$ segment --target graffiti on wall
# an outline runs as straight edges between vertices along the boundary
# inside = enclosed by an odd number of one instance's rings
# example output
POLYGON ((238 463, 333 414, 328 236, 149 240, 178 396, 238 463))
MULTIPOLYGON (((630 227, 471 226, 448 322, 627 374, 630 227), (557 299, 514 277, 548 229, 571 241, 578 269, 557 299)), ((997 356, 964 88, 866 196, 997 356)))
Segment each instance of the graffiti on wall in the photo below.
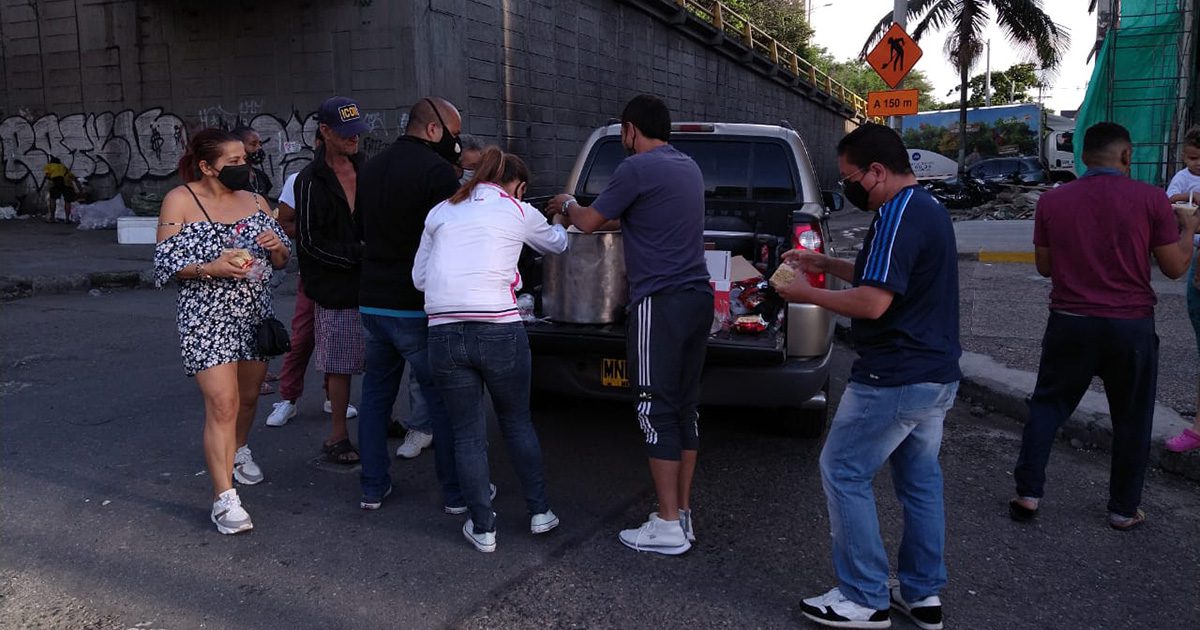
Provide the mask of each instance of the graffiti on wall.
MULTIPOLYGON (((138 114, 130 110, 114 113, 29 116, 23 112, 0 121, 0 155, 5 179, 40 191, 45 183, 44 167, 51 157, 57 157, 79 178, 111 175, 118 184, 150 178, 164 178, 174 175, 180 158, 186 149, 189 128, 179 116, 154 108, 138 114)), ((193 129, 211 127, 230 129, 244 125, 254 128, 263 139, 266 159, 260 167, 272 181, 271 196, 277 196, 286 177, 299 171, 313 159, 318 124, 314 113, 305 116, 294 110, 286 119, 261 112, 261 101, 244 100, 231 112, 218 105, 197 110, 193 129)), ((368 158, 387 146, 386 112, 372 112, 363 115, 372 135, 363 137, 360 149, 368 158)))
POLYGON ((178 161, 186 149, 187 133, 182 119, 157 107, 137 114, 129 109, 118 113, 74 114, 62 116, 50 113, 34 119, 22 115, 12 116, 0 121, 0 155, 5 179, 14 182, 26 182, 39 191, 45 183, 44 167, 51 157, 58 157, 78 178, 110 174, 118 181, 136 181, 149 177, 166 177, 175 172, 178 161))

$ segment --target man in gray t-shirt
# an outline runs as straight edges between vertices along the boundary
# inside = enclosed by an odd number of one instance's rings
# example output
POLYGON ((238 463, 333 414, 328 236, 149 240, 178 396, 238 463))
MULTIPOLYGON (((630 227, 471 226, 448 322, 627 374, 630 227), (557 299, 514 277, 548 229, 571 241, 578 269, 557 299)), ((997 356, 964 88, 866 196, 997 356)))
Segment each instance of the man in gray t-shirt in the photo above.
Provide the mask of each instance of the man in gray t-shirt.
POLYGON ((590 208, 581 206, 569 195, 559 195, 551 201, 549 211, 567 215, 571 224, 587 234, 620 220, 630 290, 627 355, 640 427, 643 431, 660 510, 639 527, 620 532, 620 541, 632 549, 676 556, 687 551, 694 540, 689 496, 698 450, 698 407, 705 351, 713 316, 713 297, 704 257, 704 181, 696 162, 669 144, 670 114, 662 100, 644 94, 633 99, 622 113, 621 143, 632 155, 619 165, 609 183, 590 208))

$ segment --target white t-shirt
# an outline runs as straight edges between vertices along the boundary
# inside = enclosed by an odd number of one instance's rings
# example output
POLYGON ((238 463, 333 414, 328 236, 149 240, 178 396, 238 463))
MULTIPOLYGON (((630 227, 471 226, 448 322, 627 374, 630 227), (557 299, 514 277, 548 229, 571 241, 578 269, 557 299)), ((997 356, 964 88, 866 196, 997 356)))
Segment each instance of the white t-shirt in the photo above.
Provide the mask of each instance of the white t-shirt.
POLYGON ((1172 179, 1167 189, 1167 196, 1170 197, 1179 194, 1184 194, 1194 191, 1196 192, 1196 200, 1200 203, 1200 175, 1194 175, 1186 167, 1176 173, 1172 179))
POLYGON ((297 177, 298 173, 293 173, 286 178, 279 195, 278 202, 281 204, 285 204, 294 209, 295 207, 295 203, 294 184, 297 177))

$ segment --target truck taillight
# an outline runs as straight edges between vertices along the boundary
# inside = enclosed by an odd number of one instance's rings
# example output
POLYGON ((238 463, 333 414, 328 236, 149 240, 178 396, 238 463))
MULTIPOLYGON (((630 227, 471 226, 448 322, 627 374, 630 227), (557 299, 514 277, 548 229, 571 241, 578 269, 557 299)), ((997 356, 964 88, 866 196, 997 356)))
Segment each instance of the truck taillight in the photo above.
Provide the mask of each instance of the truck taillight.
MULTIPOLYGON (((824 249, 823 238, 814 224, 799 223, 794 226, 793 237, 793 246, 798 249, 802 249, 822 253, 824 249)), ((813 287, 826 288, 826 279, 824 274, 807 273, 807 279, 813 287)))

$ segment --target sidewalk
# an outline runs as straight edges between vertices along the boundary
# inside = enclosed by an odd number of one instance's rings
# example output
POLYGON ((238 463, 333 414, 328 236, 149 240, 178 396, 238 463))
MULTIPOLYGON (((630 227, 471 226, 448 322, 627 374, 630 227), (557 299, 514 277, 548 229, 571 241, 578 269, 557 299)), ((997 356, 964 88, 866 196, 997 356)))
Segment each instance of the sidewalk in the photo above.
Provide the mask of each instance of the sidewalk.
POLYGON ((47 224, 39 217, 0 221, 0 299, 104 288, 134 287, 152 284, 151 270, 154 250, 153 245, 118 245, 116 230, 79 230, 75 224, 47 224))
MULTIPOLYGON (((1048 314, 1049 281, 1037 274, 1032 264, 992 264, 989 255, 1010 260, 1023 253, 1032 256, 1031 222, 975 221, 955 224, 959 240, 961 338, 965 353, 962 364, 966 378, 961 389, 966 396, 1021 421, 1025 416, 1025 398, 1033 390, 1040 353, 1040 345, 1048 314)), ((82 231, 70 225, 50 225, 36 219, 0 221, 0 299, 101 288, 151 286, 152 245, 125 246, 116 244, 116 230, 82 231)), ((1162 442, 1189 424, 1178 411, 1194 412, 1196 403, 1197 349, 1186 310, 1183 284, 1155 273, 1153 284, 1160 297, 1156 314, 1160 345, 1160 368, 1152 461, 1165 469, 1200 481, 1200 451, 1182 455, 1162 451, 1162 442)), ((1062 435, 1080 447, 1107 449, 1111 443, 1111 424, 1098 380, 1064 430, 1062 435)), ((858 212, 830 224, 841 240, 839 255, 852 255, 872 215, 858 212)))
POLYGON ((960 259, 994 263, 1001 262, 1034 263, 1033 228, 1034 220, 1010 220, 1008 221, 961 221, 954 223, 957 245, 960 259))

